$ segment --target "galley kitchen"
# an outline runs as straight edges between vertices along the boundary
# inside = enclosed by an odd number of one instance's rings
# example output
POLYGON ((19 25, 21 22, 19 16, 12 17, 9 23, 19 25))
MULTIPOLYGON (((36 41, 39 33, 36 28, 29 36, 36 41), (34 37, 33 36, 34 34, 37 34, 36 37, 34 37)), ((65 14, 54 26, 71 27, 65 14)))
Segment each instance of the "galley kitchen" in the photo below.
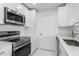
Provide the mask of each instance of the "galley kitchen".
POLYGON ((79 56, 79 3, 0 3, 0 56, 79 56))

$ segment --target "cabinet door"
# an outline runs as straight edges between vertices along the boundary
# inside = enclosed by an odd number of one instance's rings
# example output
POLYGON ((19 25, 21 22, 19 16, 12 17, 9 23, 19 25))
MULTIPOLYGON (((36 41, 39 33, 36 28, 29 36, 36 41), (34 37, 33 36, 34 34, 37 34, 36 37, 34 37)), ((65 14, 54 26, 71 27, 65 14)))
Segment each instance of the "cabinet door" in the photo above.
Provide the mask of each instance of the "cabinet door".
POLYGON ((69 21, 69 25, 71 25, 76 22, 78 21, 79 23, 79 3, 69 3, 67 4, 68 10, 68 15, 69 21))
POLYGON ((59 43, 59 56, 68 56, 68 55, 60 42, 59 43))
POLYGON ((58 20, 59 26, 68 26, 68 21, 67 17, 68 19, 67 8, 66 6, 62 7, 59 7, 58 10, 58 20))
POLYGON ((37 47, 37 39, 32 39, 31 42, 31 54, 33 54, 37 47))

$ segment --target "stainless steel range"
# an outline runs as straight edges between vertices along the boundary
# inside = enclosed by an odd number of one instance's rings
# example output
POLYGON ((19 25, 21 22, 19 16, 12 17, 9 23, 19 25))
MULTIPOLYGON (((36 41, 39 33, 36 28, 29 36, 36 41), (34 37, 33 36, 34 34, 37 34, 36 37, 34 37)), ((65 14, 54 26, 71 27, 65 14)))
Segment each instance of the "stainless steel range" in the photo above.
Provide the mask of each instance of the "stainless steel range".
POLYGON ((15 56, 28 56, 31 52, 31 40, 30 39, 32 38, 28 37, 22 37, 20 36, 20 32, 18 31, 0 31, 0 39, 1 41, 12 42, 12 48, 13 46, 12 51, 12 55, 15 56))

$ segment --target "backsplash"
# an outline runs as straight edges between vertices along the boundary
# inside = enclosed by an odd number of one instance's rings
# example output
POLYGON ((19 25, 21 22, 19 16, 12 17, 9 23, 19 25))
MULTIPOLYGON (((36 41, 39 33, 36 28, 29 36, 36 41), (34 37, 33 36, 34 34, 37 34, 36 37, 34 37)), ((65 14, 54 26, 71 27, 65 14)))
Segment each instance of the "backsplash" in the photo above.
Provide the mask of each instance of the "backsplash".
POLYGON ((17 26, 5 25, 0 25, 0 31, 20 31, 21 34, 19 35, 24 36, 30 36, 29 32, 29 28, 25 28, 21 26, 17 26))
MULTIPOLYGON (((58 30, 58 34, 61 35, 67 35, 71 36, 72 34, 72 27, 71 26, 68 26, 64 27, 59 27, 58 30)), ((79 27, 76 27, 73 29, 75 37, 79 37, 79 27)))
POLYGON ((74 31, 75 37, 79 37, 79 26, 73 29, 74 31))
POLYGON ((67 27, 69 26, 65 27, 59 27, 58 30, 58 34, 61 35, 71 35, 72 33, 72 27, 67 27))

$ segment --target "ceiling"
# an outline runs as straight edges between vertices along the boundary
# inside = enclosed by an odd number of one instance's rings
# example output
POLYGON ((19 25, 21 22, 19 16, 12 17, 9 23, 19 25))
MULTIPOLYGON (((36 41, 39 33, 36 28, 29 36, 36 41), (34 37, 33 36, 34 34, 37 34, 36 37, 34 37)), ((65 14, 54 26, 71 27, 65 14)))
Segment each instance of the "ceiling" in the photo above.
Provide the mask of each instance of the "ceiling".
POLYGON ((36 5, 33 5, 33 3, 23 3, 25 7, 28 7, 30 9, 35 9, 39 11, 51 9, 61 6, 65 5, 65 3, 36 3, 36 5))

